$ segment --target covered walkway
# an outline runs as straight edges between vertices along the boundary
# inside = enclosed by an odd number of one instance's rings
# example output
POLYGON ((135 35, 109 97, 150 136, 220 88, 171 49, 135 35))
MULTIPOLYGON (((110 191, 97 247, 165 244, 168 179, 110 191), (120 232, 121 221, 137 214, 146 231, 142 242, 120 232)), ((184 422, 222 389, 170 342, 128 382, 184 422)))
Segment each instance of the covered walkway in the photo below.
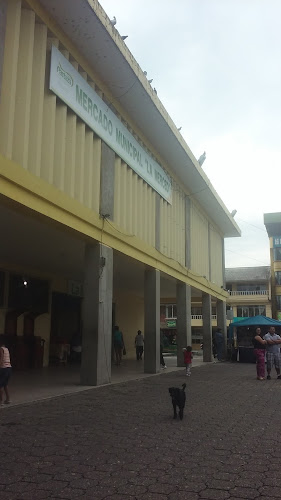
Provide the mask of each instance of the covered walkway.
MULTIPOLYGON (((71 365, 51 366, 40 370, 14 371, 10 384, 11 399, 12 401, 11 405, 15 405, 42 400, 54 397, 83 391, 91 389, 94 387, 80 384, 80 365, 71 365)), ((152 375, 143 373, 143 363, 132 360, 123 359, 122 367, 118 367, 112 364, 112 376, 111 383, 116 384, 133 380, 138 380, 152 375)), ((179 370, 183 372, 184 368, 178 368, 176 358, 168 355, 165 359, 167 370, 161 370, 160 374, 179 370)), ((197 366, 203 363, 202 355, 194 358, 193 366, 197 366)))

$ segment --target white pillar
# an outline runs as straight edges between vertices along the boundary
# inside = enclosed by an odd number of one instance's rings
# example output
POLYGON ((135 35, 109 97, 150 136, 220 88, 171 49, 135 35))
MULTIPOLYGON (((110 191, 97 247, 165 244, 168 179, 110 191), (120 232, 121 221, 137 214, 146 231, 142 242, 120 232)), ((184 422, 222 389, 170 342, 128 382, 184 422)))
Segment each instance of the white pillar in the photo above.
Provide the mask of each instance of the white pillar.
POLYGON ((82 313, 82 352, 81 375, 81 383, 84 385, 99 385, 111 382, 111 357, 112 335, 112 297, 113 275, 113 253, 112 249, 101 244, 94 245, 86 245, 85 258, 85 266, 84 295, 82 313))
POLYGON ((212 320, 211 297, 209 294, 203 293, 202 296, 202 305, 203 327, 203 362, 209 362, 213 361, 212 344, 212 320))
POLYGON ((226 304, 225 302, 221 300, 217 300, 217 327, 221 329, 224 339, 223 354, 223 358, 226 359, 227 349, 227 334, 226 313, 226 304))
POLYGON ((144 337, 145 341, 144 348, 144 373, 158 373, 160 369, 160 271, 153 269, 145 271, 144 288, 144 337))
POLYGON ((191 331, 191 287, 185 283, 181 282, 178 282, 177 287, 177 366, 184 366, 183 349, 188 345, 192 346, 191 331))

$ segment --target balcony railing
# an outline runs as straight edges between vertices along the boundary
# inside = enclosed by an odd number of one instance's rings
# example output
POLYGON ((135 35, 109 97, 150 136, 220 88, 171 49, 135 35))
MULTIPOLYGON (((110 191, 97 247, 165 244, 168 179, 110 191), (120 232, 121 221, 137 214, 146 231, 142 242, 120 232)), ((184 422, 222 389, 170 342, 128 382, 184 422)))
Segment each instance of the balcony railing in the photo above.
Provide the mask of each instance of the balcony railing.
POLYGON ((257 290, 255 291, 229 291, 230 296, 256 296, 260 295, 267 296, 269 295, 269 291, 267 290, 257 290))
MULTIPOLYGON (((191 319, 194 320, 202 320, 203 318, 203 316, 201 315, 191 315, 191 319)), ((176 318, 166 318, 165 321, 175 321, 178 319, 176 318)), ((212 315, 212 320, 216 320, 217 319, 217 315, 212 315)))
MULTIPOLYGON (((203 316, 201 315, 191 315, 191 319, 194 320, 202 320, 203 318, 203 316)), ((217 319, 217 315, 212 315, 212 320, 216 320, 217 319)))

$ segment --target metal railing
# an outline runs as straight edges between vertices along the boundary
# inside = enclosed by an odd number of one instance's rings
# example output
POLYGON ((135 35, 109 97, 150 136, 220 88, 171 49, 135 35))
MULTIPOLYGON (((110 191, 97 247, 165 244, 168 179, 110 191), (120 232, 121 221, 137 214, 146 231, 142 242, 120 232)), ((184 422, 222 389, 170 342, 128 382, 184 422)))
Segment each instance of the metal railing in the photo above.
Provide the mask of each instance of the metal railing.
POLYGON ((269 295, 269 291, 267 290, 257 290, 255 291, 229 291, 230 296, 256 296, 260 295, 267 296, 269 295))
MULTIPOLYGON (((201 315, 191 315, 191 319, 194 320, 202 320, 203 318, 203 316, 201 315)), ((217 319, 217 315, 212 315, 212 320, 216 320, 217 319)))

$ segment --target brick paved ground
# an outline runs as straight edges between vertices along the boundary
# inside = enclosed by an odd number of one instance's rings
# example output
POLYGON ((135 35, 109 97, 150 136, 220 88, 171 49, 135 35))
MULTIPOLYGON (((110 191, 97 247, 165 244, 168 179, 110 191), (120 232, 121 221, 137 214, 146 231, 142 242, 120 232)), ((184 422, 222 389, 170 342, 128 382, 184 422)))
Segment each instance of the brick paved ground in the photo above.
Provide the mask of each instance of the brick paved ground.
POLYGON ((57 499, 110 500, 190 500, 209 499, 218 500, 257 499, 281 499, 281 452, 280 441, 281 381, 274 380, 261 382, 255 380, 254 365, 224 363, 194 368, 190 379, 177 372, 93 390, 28 405, 0 409, 0 500, 28 499, 33 500, 49 498, 57 499), (180 384, 187 381, 187 404, 183 421, 174 421, 167 387, 180 384))

